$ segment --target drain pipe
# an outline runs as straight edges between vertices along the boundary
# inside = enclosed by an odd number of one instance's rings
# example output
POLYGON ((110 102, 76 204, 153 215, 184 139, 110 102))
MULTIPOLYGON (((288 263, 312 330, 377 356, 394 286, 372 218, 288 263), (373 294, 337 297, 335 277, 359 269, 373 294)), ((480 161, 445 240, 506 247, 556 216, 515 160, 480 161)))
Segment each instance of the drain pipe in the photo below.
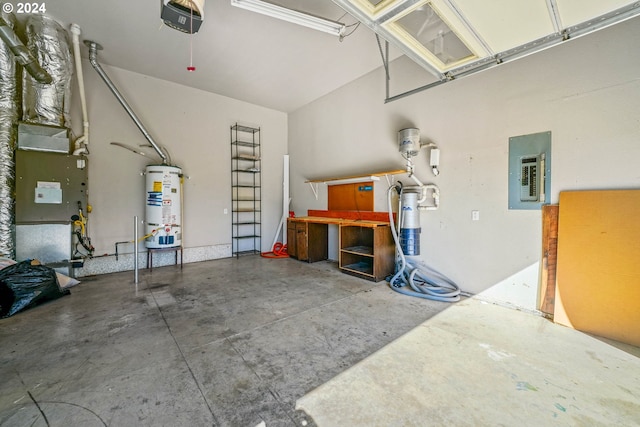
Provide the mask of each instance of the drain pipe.
POLYGON ((89 48, 89 59, 91 64, 120 103, 159 156, 161 157, 163 165, 169 164, 166 154, 165 154, 147 131, 136 115, 105 72, 97 61, 97 51, 102 50, 102 46, 95 42, 87 40, 83 41, 89 48))
POLYGON ((81 33, 80 27, 76 24, 70 24, 70 30, 72 34, 73 48, 75 60, 76 73, 78 82, 80 99, 81 103, 83 123, 83 134, 75 140, 73 155, 88 154, 89 134, 89 125, 86 100, 84 84, 81 54, 79 40, 81 33))

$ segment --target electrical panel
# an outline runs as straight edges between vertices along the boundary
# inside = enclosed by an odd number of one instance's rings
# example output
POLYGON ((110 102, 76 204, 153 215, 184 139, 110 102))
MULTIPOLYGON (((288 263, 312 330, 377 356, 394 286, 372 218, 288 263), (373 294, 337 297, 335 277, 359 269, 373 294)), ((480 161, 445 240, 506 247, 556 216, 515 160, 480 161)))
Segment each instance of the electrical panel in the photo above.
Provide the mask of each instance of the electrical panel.
POLYGON ((551 171, 550 166, 551 132, 544 132, 536 134, 513 137, 509 139, 509 209, 540 209, 542 205, 550 203, 549 199, 551 171))
POLYGON ((520 202, 537 202, 545 200, 544 181, 544 164, 545 154, 543 153, 536 156, 525 156, 520 159, 521 171, 519 179, 520 183, 520 202))

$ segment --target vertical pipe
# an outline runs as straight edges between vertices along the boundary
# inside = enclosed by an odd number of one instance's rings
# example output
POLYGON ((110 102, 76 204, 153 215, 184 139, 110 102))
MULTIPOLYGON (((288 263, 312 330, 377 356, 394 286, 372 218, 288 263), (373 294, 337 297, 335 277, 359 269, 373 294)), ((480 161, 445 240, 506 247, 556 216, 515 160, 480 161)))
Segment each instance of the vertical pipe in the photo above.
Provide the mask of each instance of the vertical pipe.
POLYGON ((290 203, 290 199, 289 176, 290 170, 289 155, 284 155, 283 174, 283 218, 284 220, 282 236, 283 234, 283 244, 287 244, 287 220, 290 203))
POLYGON ((139 279, 138 264, 138 216, 134 216, 134 240, 133 238, 134 246, 134 284, 138 284, 139 279))
POLYGON ((89 125, 83 74, 80 43, 81 28, 76 24, 70 24, 70 30, 72 34, 72 41, 77 79, 78 83, 83 123, 83 134, 78 137, 74 143, 74 148, 73 155, 88 154, 87 146, 89 143, 89 125))
POLYGON ((271 247, 273 249, 278 241, 278 237, 282 228, 282 241, 283 245, 287 245, 287 220, 290 202, 289 192, 289 155, 283 155, 283 209, 281 218, 279 224, 275 233, 273 241, 271 247))
POLYGON ((385 99, 389 99, 390 87, 390 83, 389 62, 389 45, 388 41, 385 40, 385 70, 386 74, 385 79, 386 97, 385 99))

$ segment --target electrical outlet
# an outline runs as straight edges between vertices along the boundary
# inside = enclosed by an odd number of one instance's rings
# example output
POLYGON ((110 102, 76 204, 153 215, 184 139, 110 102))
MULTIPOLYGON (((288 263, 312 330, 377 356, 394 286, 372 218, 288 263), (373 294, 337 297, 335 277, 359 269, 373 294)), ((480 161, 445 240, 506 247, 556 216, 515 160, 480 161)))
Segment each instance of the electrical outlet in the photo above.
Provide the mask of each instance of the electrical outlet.
POLYGON ((472 210, 472 221, 479 221, 480 217, 480 214, 478 210, 472 210))

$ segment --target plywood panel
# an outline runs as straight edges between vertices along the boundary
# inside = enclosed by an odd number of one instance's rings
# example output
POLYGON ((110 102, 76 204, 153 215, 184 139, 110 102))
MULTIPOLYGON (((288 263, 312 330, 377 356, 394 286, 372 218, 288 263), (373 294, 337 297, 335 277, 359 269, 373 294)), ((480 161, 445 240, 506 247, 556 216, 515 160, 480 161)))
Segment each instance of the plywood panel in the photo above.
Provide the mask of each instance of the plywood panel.
POLYGON ((597 335, 640 346, 640 223, 640 190, 610 190, 606 191, 576 191, 560 193, 559 206, 557 280, 554 317, 555 322, 597 335))
POLYGON ((359 211, 373 211, 374 203, 373 181, 369 182, 334 185, 328 186, 328 210, 359 211))

